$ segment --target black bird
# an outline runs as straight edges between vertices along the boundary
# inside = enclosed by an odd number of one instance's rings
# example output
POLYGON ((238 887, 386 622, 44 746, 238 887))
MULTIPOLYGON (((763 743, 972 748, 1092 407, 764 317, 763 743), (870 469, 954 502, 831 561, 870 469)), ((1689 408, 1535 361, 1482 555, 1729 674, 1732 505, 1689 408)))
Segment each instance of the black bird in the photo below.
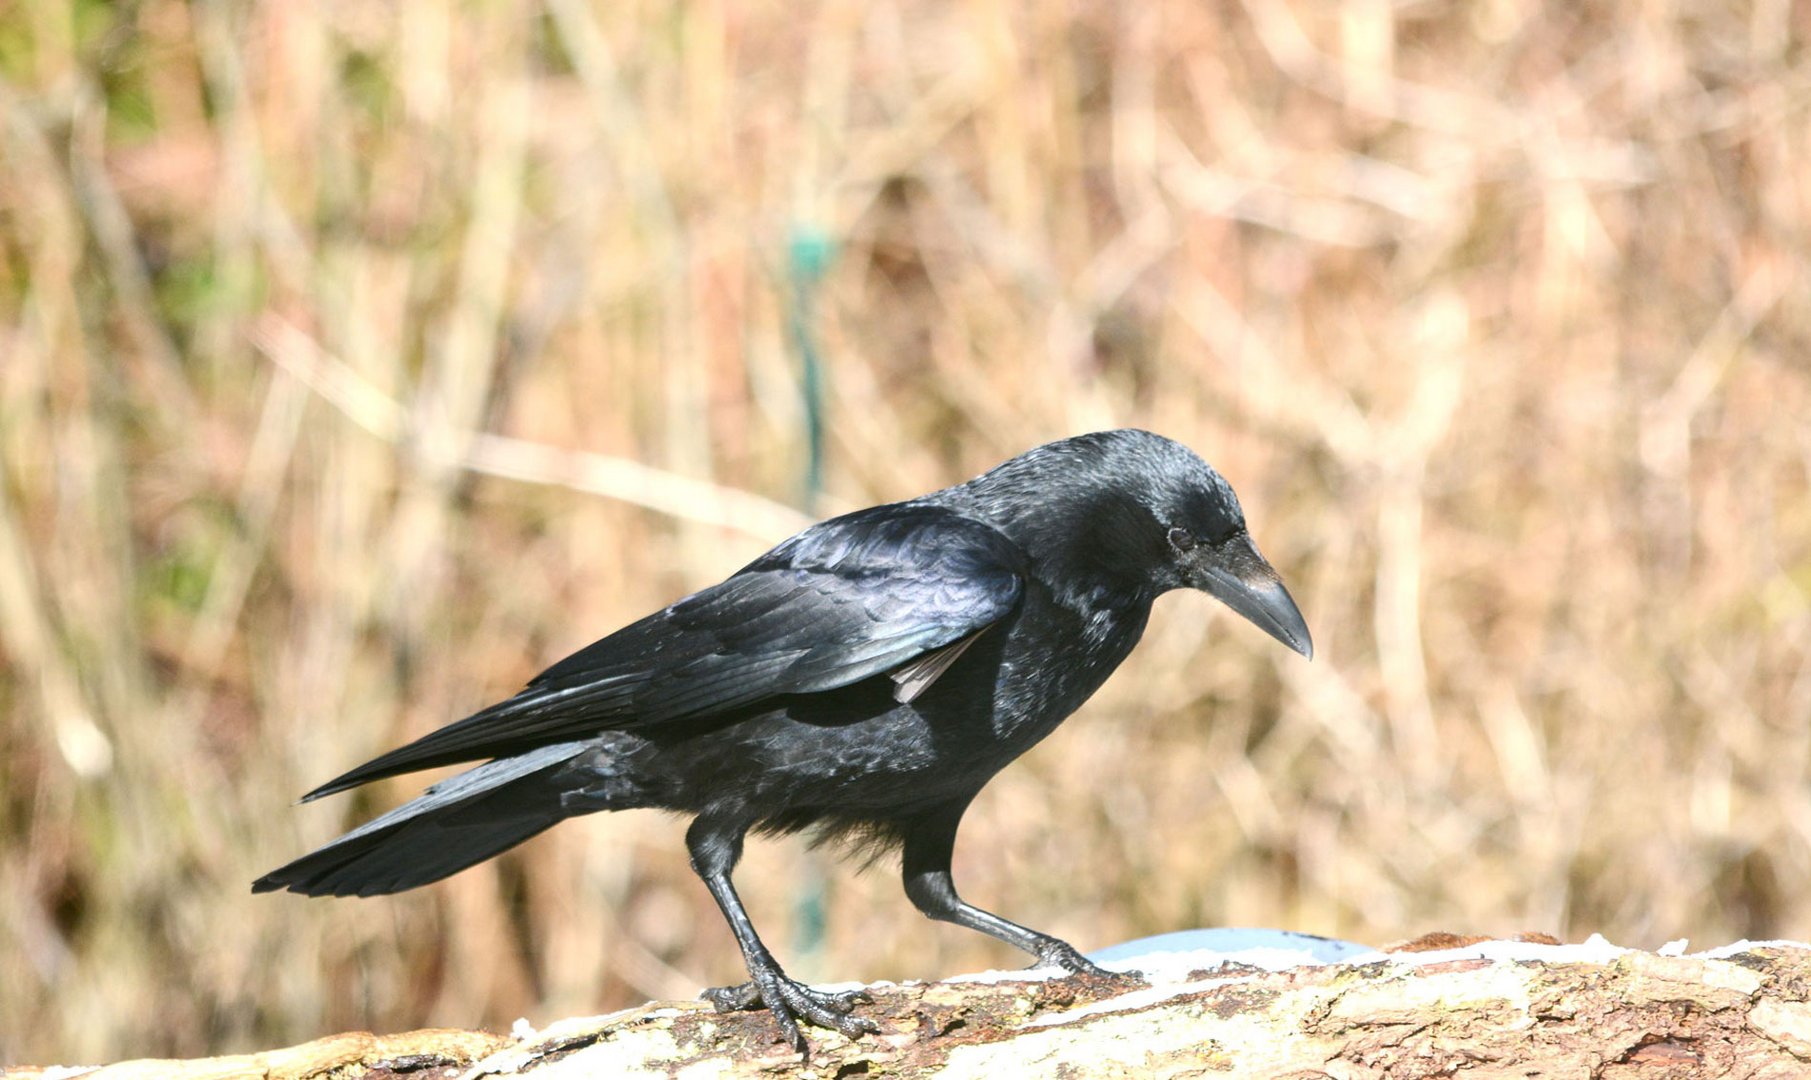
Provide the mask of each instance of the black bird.
POLYGON ((305 801, 420 768, 491 759, 260 879, 252 888, 320 895, 382 895, 430 883, 504 851, 569 816, 646 806, 696 815, 685 836, 692 864, 729 922, 753 981, 706 992, 719 1009, 767 1007, 794 1048, 807 1050, 798 1019, 853 1035, 878 1029, 852 1012, 858 996, 821 993, 787 977, 757 934, 730 880, 748 831, 814 831, 819 838, 901 849, 905 894, 925 915, 986 933, 1073 973, 1100 972, 1072 946, 963 902, 951 881, 952 852, 960 817, 987 780, 1053 730, 1100 686, 1137 644, 1157 595, 1182 587, 1206 590, 1290 648, 1311 657, 1310 635, 1296 604, 1251 540, 1233 489, 1184 445, 1145 431, 1115 430, 1066 439, 1031 450, 968 482, 904 502, 859 511, 808 527, 733 575, 578 651, 544 671, 517 695, 364 764, 310 792, 305 801))

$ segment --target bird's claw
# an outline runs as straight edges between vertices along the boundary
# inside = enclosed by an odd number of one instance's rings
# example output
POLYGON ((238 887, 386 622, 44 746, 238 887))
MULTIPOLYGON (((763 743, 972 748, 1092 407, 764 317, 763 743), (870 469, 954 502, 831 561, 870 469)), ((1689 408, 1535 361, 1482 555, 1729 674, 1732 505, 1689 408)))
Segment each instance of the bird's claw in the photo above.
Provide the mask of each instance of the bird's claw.
POLYGON ((705 989, 699 996, 704 1000, 709 1001, 717 1012, 728 1012, 745 1010, 761 1007, 760 991, 755 983, 751 981, 734 986, 716 987, 705 989))
MULTIPOLYGON (((756 983, 752 981, 733 986, 709 988, 700 996, 711 1002, 718 1012, 741 1011, 767 1007, 756 983)), ((796 984, 801 992, 822 1007, 841 1014, 850 1013, 856 1005, 872 1003, 873 998, 866 989, 856 989, 831 993, 816 990, 802 984, 796 984)))
POLYGON ((1113 973, 1093 963, 1072 946, 1059 940, 1053 940, 1037 953, 1039 967, 1052 966, 1059 967, 1071 974, 1098 976, 1109 976, 1113 973))
POLYGON ((812 994, 827 1008, 837 1013, 846 1015, 852 1012, 858 1004, 872 1004, 873 997, 864 989, 842 991, 831 994, 808 990, 806 991, 812 994))
POLYGON ((1056 966, 1072 975, 1105 981, 1110 983, 1142 986, 1147 984, 1145 977, 1137 971, 1117 971, 1101 967, 1089 960, 1073 947, 1064 942, 1056 941, 1038 952, 1038 967, 1056 966))
POLYGON ((771 1012, 787 1041, 802 1054, 807 1053, 807 1045, 797 1022, 801 1019, 817 1026, 837 1031, 849 1039, 881 1030, 873 1020, 850 1015, 857 1005, 872 1002, 867 990, 858 989, 835 992, 820 991, 779 974, 767 975, 757 974, 753 981, 735 986, 707 989, 701 996, 719 1012, 739 1011, 765 1007, 771 1012))

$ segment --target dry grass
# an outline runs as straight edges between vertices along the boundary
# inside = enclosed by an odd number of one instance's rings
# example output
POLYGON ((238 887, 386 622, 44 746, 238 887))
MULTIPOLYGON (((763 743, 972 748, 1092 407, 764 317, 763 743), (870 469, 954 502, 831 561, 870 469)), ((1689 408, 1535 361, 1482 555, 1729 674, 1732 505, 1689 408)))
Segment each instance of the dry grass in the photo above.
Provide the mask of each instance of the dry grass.
MULTIPOLYGON (((971 898, 1089 946, 1190 925, 1259 924, 1380 941, 1430 930, 1601 932, 1626 943, 1811 933, 1811 303, 1811 73, 1805 4, 1262 3, 777 5, 35 2, 0 8, 0 1016, 0 1062, 240 1049, 350 1028, 543 1020, 734 978, 736 953, 680 852, 677 822, 636 813, 566 825, 502 861, 414 895, 360 903, 249 896, 250 878, 413 790, 410 783, 299 810, 290 799, 332 773, 509 691, 562 652, 724 573, 807 518, 809 421, 824 422, 823 512, 927 491, 1048 438, 1114 424, 1146 425, 1189 441, 1239 485, 1260 541, 1294 586, 1322 651, 1307 666, 1198 596, 1166 599, 1136 657, 1083 714, 993 785, 969 817, 956 871, 971 898), (794 322, 808 325, 825 368, 821 411, 806 407, 794 322)), ((756 845, 740 878, 759 923, 800 975, 876 980, 1020 961, 975 935, 922 923, 885 872, 856 877, 777 843, 756 845), (801 874, 821 877, 829 928, 818 948, 793 897, 801 874)))

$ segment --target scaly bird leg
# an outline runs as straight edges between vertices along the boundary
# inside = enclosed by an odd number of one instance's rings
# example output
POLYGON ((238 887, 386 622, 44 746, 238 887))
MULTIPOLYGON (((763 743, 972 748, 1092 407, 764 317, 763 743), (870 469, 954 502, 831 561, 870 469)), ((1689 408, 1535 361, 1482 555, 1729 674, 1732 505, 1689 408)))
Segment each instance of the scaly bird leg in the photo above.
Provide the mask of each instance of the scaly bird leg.
POLYGON ((816 991, 786 976, 755 931, 729 877, 740 855, 747 822, 701 815, 688 830, 686 840, 693 868, 706 885, 724 915, 742 951, 752 982, 740 987, 711 989, 702 995, 720 1011, 752 1007, 757 1000, 773 1014, 783 1036, 804 1057, 810 1050, 797 1021, 801 1019, 852 1038, 880 1030, 873 1021, 848 1014, 859 999, 859 992, 831 995, 816 991))
POLYGON ((976 930, 1036 956, 1040 965, 1055 965, 1071 973, 1118 979, 1138 978, 1096 966, 1067 942, 1013 922, 963 901, 955 890, 951 869, 955 837, 960 818, 967 806, 967 799, 920 819, 905 835, 903 853, 903 884, 908 898, 925 916, 976 930))

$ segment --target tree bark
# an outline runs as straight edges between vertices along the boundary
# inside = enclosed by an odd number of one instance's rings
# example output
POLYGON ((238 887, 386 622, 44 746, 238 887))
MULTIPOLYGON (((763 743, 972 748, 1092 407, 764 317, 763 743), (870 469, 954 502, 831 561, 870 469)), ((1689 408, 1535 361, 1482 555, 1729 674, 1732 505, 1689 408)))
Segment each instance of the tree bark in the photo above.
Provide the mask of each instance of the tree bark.
MULTIPOLYGON (((358 1032, 263 1054, 189 1061, 130 1061, 85 1074, 93 1080, 370 1077, 374 1078, 599 1077, 1122 1077, 1242 1076, 1360 1080, 1375 1078, 1596 1078, 1618 1080, 1718 1077, 1768 1080, 1811 1075, 1811 947, 1772 943, 1686 956, 1572 946, 1555 949, 1491 942, 1454 950, 1383 955, 1372 961, 1270 972, 1247 968, 1169 973, 1148 985, 1082 977, 1045 979, 1032 972, 935 983, 873 986, 863 1013, 882 1023, 883 1034, 849 1041, 830 1031, 808 1029, 813 1051, 806 1064, 781 1041, 765 1012, 718 1014, 697 1002, 655 1003, 613 1015, 565 1020, 522 1038, 459 1031, 422 1031, 380 1038, 358 1032)), ((44 1075, 43 1070, 7 1070, 6 1077, 44 1075)))

